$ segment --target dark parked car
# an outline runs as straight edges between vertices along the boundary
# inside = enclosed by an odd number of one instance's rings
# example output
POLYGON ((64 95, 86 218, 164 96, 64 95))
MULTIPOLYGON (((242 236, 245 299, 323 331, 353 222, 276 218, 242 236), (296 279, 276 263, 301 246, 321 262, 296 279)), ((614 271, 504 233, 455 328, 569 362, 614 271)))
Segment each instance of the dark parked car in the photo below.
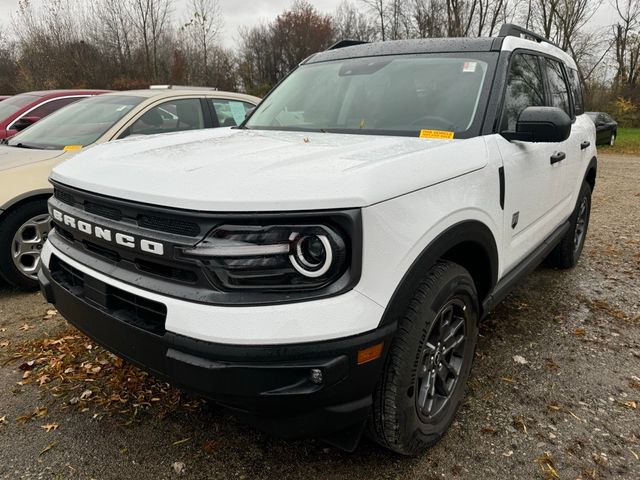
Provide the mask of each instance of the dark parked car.
POLYGON ((611 116, 603 112, 586 112, 588 116, 592 119, 596 127, 596 144, 601 145, 614 145, 616 140, 618 124, 611 116))
POLYGON ((10 97, 0 103, 0 139, 8 138, 57 110, 73 102, 92 96, 109 92, 105 90, 49 90, 24 93, 10 97))

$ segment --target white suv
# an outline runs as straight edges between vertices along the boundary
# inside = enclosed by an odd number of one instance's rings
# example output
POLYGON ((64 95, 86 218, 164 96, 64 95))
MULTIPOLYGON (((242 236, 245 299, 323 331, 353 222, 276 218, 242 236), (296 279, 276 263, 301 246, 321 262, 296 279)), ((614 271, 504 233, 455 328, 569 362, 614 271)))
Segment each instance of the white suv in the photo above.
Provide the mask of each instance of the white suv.
POLYGON ((576 265, 584 243, 596 173, 594 125, 583 112, 582 95, 575 63, 565 52, 532 33, 508 24, 497 38, 412 40, 366 44, 343 42, 302 62, 256 109, 240 127, 121 141, 96 147, 55 168, 51 177, 56 192, 48 205, 56 226, 44 249, 40 279, 44 294, 74 325, 118 355, 184 388, 202 393, 264 429, 288 438, 314 435, 347 450, 355 448, 364 430, 381 445, 403 454, 417 454, 443 436, 462 401, 475 350, 479 322, 516 282, 545 258, 562 269, 576 265))

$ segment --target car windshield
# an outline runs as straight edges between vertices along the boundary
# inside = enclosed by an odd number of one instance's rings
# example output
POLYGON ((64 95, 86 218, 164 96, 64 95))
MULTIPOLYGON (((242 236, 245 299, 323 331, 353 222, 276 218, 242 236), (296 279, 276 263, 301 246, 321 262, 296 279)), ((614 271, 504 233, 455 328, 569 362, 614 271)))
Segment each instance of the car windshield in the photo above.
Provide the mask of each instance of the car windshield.
POLYGON ((487 94, 488 86, 487 75, 495 57, 489 53, 453 54, 404 55, 371 57, 332 61, 302 65, 288 77, 260 104, 243 127, 251 129, 266 129, 419 136, 423 130, 442 130, 456 133, 456 137, 465 136, 478 119, 481 99, 487 94))
POLYGON ((68 146, 88 146, 96 141, 133 108, 144 100, 144 97, 125 95, 101 95, 73 103, 48 116, 10 139, 7 145, 31 148, 53 150, 61 150, 68 146))
POLYGON ((6 119, 27 105, 39 99, 40 97, 35 95, 27 94, 20 94, 3 100, 0 104, 0 121, 1 121, 6 119))

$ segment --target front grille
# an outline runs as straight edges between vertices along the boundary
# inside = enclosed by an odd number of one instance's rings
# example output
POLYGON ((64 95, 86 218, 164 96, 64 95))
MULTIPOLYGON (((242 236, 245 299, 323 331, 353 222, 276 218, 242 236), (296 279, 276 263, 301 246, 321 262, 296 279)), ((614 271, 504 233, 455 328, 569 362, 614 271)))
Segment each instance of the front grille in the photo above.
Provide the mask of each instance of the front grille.
POLYGON ((165 332, 165 325, 167 310, 164 304, 141 297, 112 286, 83 273, 52 254, 49 268, 53 279, 65 289, 75 296, 100 309, 119 320, 154 334, 162 336, 165 332))
POLYGON ((154 230, 192 237, 197 237, 200 233, 200 228, 197 223, 174 219, 155 216, 142 215, 138 219, 138 225, 142 227, 154 230))
POLYGON ((124 210, 116 206, 108 205, 109 201, 100 199, 97 201, 91 196, 78 191, 69 192, 57 187, 54 190, 54 197, 64 203, 68 205, 83 209, 87 212, 97 216, 116 221, 122 221, 125 217, 130 224, 156 231, 173 234, 191 237, 198 237, 201 233, 201 227, 197 222, 164 216, 157 215, 150 212, 142 205, 138 208, 130 207, 124 210))
POLYGON ((85 202, 84 207, 85 211, 101 217, 107 218, 118 221, 122 220, 122 214, 120 210, 116 208, 109 207, 91 202, 85 202))
POLYGON ((58 188, 54 188, 54 196, 62 202, 72 206, 75 205, 75 201, 73 195, 58 188))

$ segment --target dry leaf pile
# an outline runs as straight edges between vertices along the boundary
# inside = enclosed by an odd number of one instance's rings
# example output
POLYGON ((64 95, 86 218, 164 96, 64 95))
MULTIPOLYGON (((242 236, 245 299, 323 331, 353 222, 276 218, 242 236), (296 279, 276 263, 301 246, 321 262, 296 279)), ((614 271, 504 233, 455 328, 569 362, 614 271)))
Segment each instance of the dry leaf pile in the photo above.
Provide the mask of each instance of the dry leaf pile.
MULTIPOLYGON (((24 372, 19 385, 33 384, 47 390, 55 397, 63 400, 68 408, 74 408, 85 411, 89 409, 93 410, 98 414, 115 413, 134 416, 143 411, 154 407, 154 412, 163 417, 179 408, 193 411, 201 408, 205 404, 203 400, 189 398, 184 393, 164 382, 157 380, 151 375, 125 362, 120 358, 94 344, 91 340, 74 329, 69 329, 57 337, 36 340, 18 345, 7 361, 20 360, 19 368, 24 372)), ((40 415, 37 411, 24 421, 40 415)))

